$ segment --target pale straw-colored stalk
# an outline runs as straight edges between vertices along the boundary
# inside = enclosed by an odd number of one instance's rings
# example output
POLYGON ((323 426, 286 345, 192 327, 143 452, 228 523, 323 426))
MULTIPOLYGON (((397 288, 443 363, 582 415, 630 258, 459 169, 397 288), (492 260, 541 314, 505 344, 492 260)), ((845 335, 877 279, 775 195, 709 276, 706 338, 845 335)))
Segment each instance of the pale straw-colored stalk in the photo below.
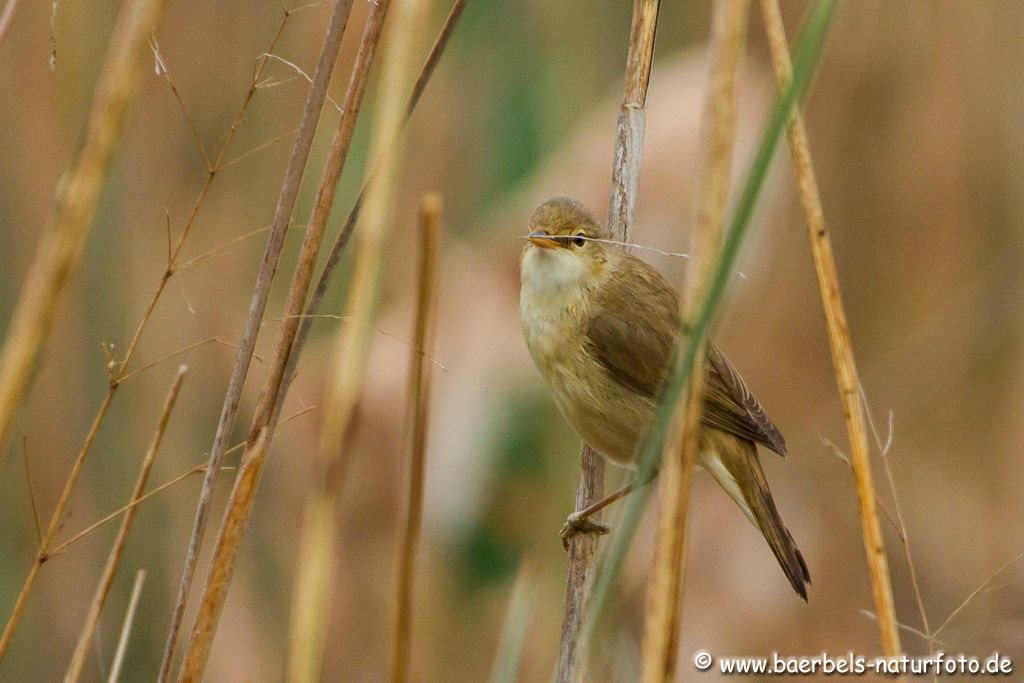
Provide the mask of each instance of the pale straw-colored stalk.
MULTIPOLYGON (((38 247, 25 279, 0 356, 0 447, 4 440, 16 410, 28 385, 40 347, 52 326, 62 293, 74 275, 91 229, 99 196, 105 180, 114 148, 118 141, 127 109, 137 92, 141 81, 148 39, 162 11, 163 0, 139 0, 123 6, 110 41, 110 47, 97 85, 81 151, 58 185, 54 212, 42 231, 38 247)), ((6 648, 5 637, 0 647, 0 658, 6 648)))
POLYGON ((146 572, 143 568, 137 572, 126 611, 107 682, 108 683, 118 683, 123 665, 129 639, 142 590, 146 576, 146 572))
POLYGON ((391 652, 391 680, 395 683, 403 683, 409 676, 415 571, 422 523, 427 442, 429 425, 432 364, 429 360, 433 352, 437 299, 437 288, 440 236, 441 196, 431 193, 422 198, 419 213, 420 250, 419 257, 417 303, 408 382, 408 404, 411 426, 407 511, 404 531, 399 549, 396 582, 396 609, 391 652))
MULTIPOLYGON (((123 8, 111 39, 111 45, 97 88, 81 153, 58 192, 57 209, 43 233, 38 251, 27 276, 0 359, 0 449, 14 412, 27 384, 38 348, 50 327, 59 302, 59 295, 75 270, 88 235, 99 194, 127 107, 137 88, 148 38, 162 7, 162 0, 142 0, 123 8)), ((63 514, 82 464, 115 391, 112 385, 91 428, 85 444, 76 459, 0 640, 0 662, 6 654, 36 578, 46 558, 49 545, 60 526, 63 514)))
MULTIPOLYGON (((682 401, 677 404, 668 449, 662 458, 655 556, 647 597, 641 663, 641 680, 647 683, 675 680, 685 564, 685 538, 691 474, 699 446, 701 402, 704 379, 704 340, 694 340, 698 345, 688 385, 682 401)), ((694 327, 694 313, 704 298, 721 250, 723 227, 728 201, 736 122, 736 82, 745 39, 749 0, 714 0, 707 90, 703 116, 704 166, 696 226, 692 241, 691 268, 684 287, 681 316, 690 328, 694 327)))
MULTIPOLYGON (((159 681, 168 680, 209 513, 214 489, 227 446, 227 441, 235 424, 242 391, 252 358, 256 342, 296 200, 350 12, 353 0, 337 0, 333 8, 300 121, 299 129, 284 177, 270 233, 268 237, 222 407, 196 511, 159 674, 159 681)), ((201 673, 213 633, 204 631, 196 642, 194 665, 201 673)), ((214 615, 208 612, 200 615, 215 623, 220 611, 217 607, 214 615)), ((255 444, 260 439, 266 447, 268 438, 258 439, 250 434, 250 442, 255 444)))

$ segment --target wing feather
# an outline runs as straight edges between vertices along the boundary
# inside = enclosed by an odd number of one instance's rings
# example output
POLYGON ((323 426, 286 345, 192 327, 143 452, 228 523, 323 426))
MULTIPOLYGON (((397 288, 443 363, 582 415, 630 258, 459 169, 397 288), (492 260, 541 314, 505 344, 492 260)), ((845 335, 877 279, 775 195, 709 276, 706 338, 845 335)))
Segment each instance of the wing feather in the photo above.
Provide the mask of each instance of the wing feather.
MULTIPOLYGON (((656 401, 666 381, 669 364, 681 327, 678 294, 655 269, 630 254, 622 254, 618 266, 610 276, 613 280, 594 290, 592 297, 594 313, 588 322, 586 333, 589 352, 617 382, 646 398, 656 401), (634 293, 630 298, 609 296, 611 292, 621 292, 626 289, 634 293)), ((784 438, 730 362, 713 344, 708 344, 706 382, 702 412, 702 423, 761 444, 782 455, 787 454, 784 438)))

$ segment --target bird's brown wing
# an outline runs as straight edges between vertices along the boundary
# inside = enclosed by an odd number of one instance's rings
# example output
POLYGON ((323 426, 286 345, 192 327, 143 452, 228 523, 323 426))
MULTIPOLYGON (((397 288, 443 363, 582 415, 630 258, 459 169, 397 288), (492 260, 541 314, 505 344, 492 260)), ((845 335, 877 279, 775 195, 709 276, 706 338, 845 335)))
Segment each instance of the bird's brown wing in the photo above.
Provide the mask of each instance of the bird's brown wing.
MULTIPOLYGON (((660 274, 644 262, 625 253, 607 283, 592 292, 592 314, 587 327, 587 345, 592 355, 616 381, 644 397, 656 399, 665 382, 671 355, 681 328, 678 295, 660 274), (628 298, 620 295, 626 289, 632 293, 628 298)), ((704 424, 761 444, 782 455, 787 452, 783 437, 729 361, 713 344, 709 344, 702 415, 704 424)))
POLYGON ((707 352, 707 368, 702 419, 705 424, 762 444, 781 455, 786 455, 786 445, 783 437, 730 362, 713 344, 709 344, 707 352))
POLYGON ((627 254, 619 255, 619 265, 609 276, 610 280, 592 291, 591 315, 586 331, 588 348, 592 355, 616 381, 644 397, 655 399, 661 389, 680 327, 678 295, 658 272, 642 261, 627 254), (622 292, 628 290, 631 296, 623 297, 622 292))

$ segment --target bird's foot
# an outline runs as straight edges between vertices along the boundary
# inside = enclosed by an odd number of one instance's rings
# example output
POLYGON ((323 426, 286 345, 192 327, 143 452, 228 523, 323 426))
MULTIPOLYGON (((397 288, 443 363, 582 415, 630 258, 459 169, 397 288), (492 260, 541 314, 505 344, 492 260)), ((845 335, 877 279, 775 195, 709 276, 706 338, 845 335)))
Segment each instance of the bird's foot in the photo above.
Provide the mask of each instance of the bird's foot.
POLYGON ((607 525, 601 524, 578 512, 574 512, 568 516, 565 523, 559 533, 564 549, 569 550, 569 540, 578 533, 592 533, 600 535, 608 534, 610 530, 607 525))

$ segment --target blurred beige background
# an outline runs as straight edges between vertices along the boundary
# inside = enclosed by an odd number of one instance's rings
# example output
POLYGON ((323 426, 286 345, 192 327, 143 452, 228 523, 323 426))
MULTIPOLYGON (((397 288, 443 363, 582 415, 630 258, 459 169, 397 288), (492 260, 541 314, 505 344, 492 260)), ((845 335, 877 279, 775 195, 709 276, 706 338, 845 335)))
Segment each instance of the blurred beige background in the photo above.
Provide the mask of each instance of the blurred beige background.
MULTIPOLYGON (((424 536, 417 587, 413 680, 476 681, 488 677, 517 567, 530 561, 536 595, 524 645, 521 680, 548 681, 556 657, 565 559, 556 532, 573 504, 578 441, 558 415, 522 343, 518 319, 518 256, 530 211, 548 195, 574 194, 604 214, 629 25, 630 3, 473 0, 412 122, 395 225, 386 255, 385 291, 362 418, 341 487, 338 583, 332 600, 325 680, 375 681, 385 678, 406 457, 405 388, 412 314, 416 202, 426 189, 445 195, 445 231, 424 536)), ((1001 566, 1024 550, 1022 474, 1024 193, 1024 4, 862 0, 841 4, 804 109, 864 386, 883 439, 893 412, 892 468, 926 610, 933 629, 1001 566)), ((691 680, 690 657, 697 648, 720 654, 876 653, 878 646, 862 545, 852 473, 826 442, 845 448, 845 433, 788 154, 779 150, 716 336, 788 439, 790 458, 762 457, 782 512, 807 558, 814 581, 808 606, 795 598, 759 535, 705 474, 695 477, 679 680, 691 680)), ((65 297, 0 466, 0 612, 5 620, 33 556, 36 541, 21 444, 24 436, 37 506, 47 518, 107 386, 100 343, 124 350, 166 263, 166 212, 177 236, 207 174, 195 141, 166 81, 151 69, 126 124, 80 270, 65 297)), ((0 55, 0 302, 5 329, 60 177, 74 154, 119 2, 21 3, 0 55)), ((320 407, 281 426, 215 645, 210 681, 273 681, 282 677, 301 507, 320 476, 313 464, 322 412, 320 407)), ((206 460, 234 351, 210 343, 139 375, 121 387, 88 461, 63 533, 69 535, 126 502, 177 362, 191 367, 150 487, 206 460)), ((685 252, 695 185, 710 3, 665 1, 662 10, 650 94, 637 243, 685 252)), ((161 54, 206 147, 216 150, 279 23, 279 2, 170 2, 156 33, 161 54)), ((88 677, 99 681, 112 653, 135 569, 148 570, 124 680, 151 680, 158 666, 200 481, 193 477, 142 506, 104 616, 88 677)), ((280 83, 258 91, 229 159, 283 136, 227 168, 217 179, 184 250, 188 259, 269 223, 306 87, 287 66, 273 62, 266 73, 280 83)), ((46 563, 0 675, 2 680, 55 680, 66 667, 113 534, 110 525, 46 563)), ((138 366, 213 335, 237 341, 263 245, 258 236, 221 252, 172 279, 136 357, 138 366)), ((1024 668, 1023 565, 1011 565, 939 635, 948 653, 1008 653, 1024 668)), ((592 680, 630 681, 636 674, 652 525, 648 519, 636 541, 593 661, 592 680)), ((740 139, 734 175, 741 180, 772 94, 765 41, 757 12, 752 15, 740 92, 740 139)), ((323 403, 323 380, 338 321, 319 321, 283 414, 323 403)), ((311 71, 324 30, 326 5, 293 14, 274 53, 311 71)), ((900 621, 921 629, 903 546, 894 526, 883 519, 900 621)), ((361 182, 370 112, 366 109, 330 228, 335 234, 361 182)), ((305 223, 337 113, 327 108, 294 220, 305 223)), ((368 5, 357 1, 331 94, 340 101, 368 5)), ((267 317, 277 317, 300 239, 290 237, 267 317)), ((250 375, 235 440, 241 440, 264 370, 257 361, 250 375)), ((640 253, 680 282, 686 262, 640 253)), ((782 5, 791 36, 806 5, 789 0, 782 5)), ((324 312, 343 314, 344 278, 336 283, 324 312)), ((888 482, 876 459, 880 499, 893 511, 888 482)), ((903 633, 908 653, 927 652, 923 639, 903 633)), ((448 6, 437 5, 431 26, 439 26, 448 6)), ((267 354, 273 335, 263 335, 256 353, 267 354)))

